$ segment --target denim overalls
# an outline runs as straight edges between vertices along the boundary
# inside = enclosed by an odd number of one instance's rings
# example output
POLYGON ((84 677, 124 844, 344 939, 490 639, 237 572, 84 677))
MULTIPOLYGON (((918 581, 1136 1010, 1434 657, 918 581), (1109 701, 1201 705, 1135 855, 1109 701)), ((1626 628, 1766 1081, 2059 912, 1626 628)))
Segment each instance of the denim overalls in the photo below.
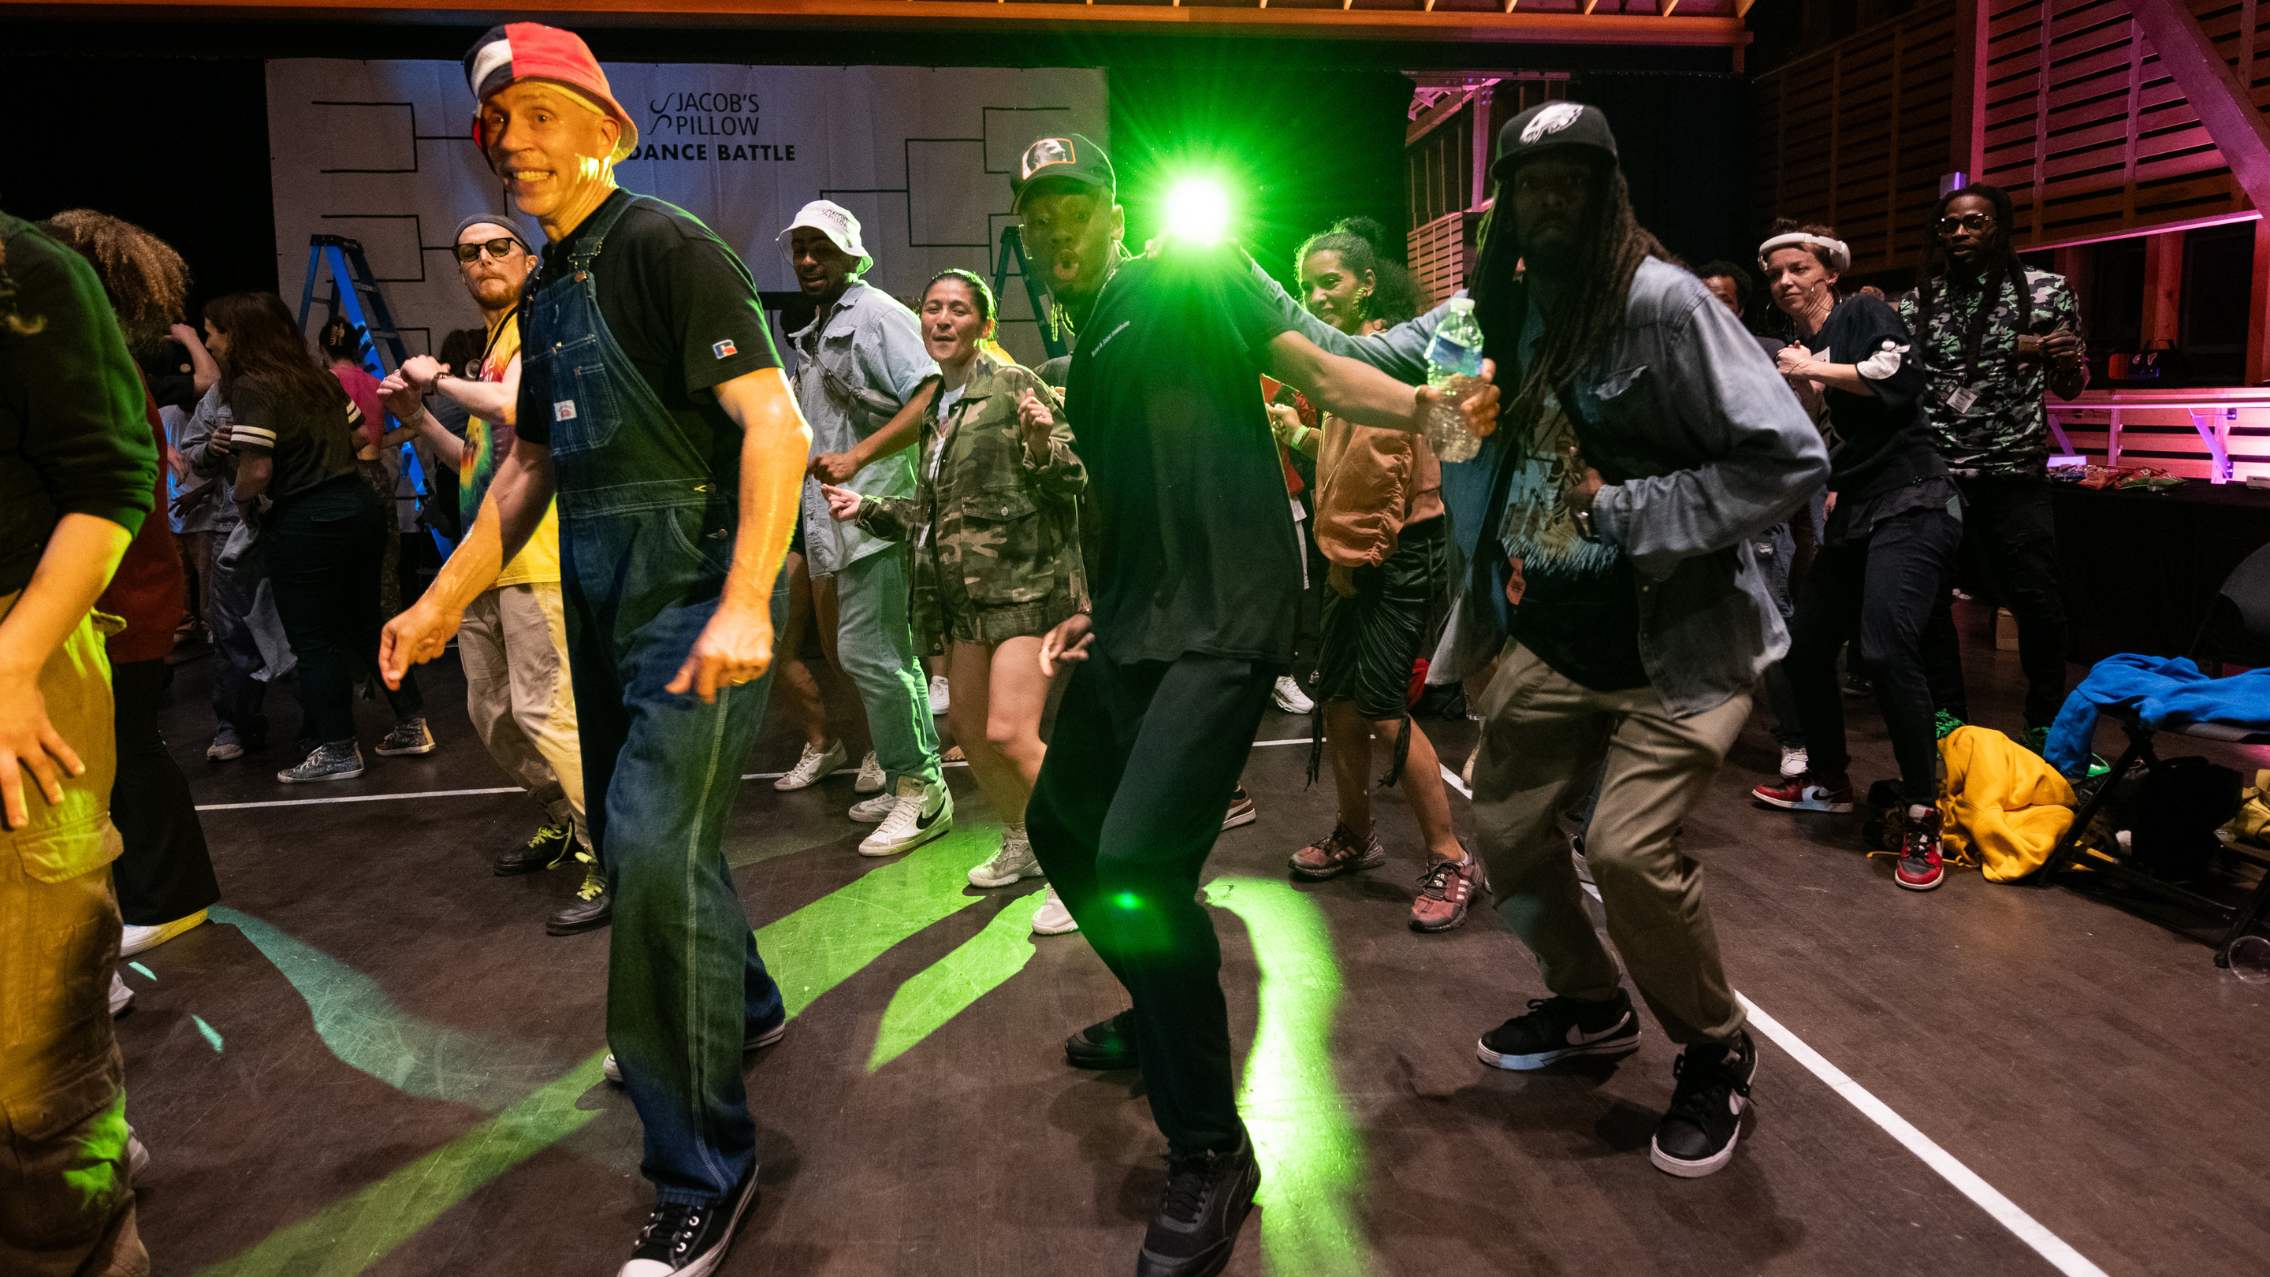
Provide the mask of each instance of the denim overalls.
MULTIPOLYGON (((590 832, 613 898, 606 1033, 645 1128, 644 1172, 662 1202, 712 1205, 753 1166, 755 1132, 743 1088, 743 1041, 784 1017, 781 995, 765 969, 721 850, 721 837, 766 706, 772 676, 717 692, 715 704, 665 692, 717 605, 736 541, 736 474, 718 473, 696 449, 612 337, 600 313, 593 270, 610 229, 637 198, 596 214, 561 278, 541 280, 525 304, 524 383, 550 419, 567 635, 587 789, 590 832)), ((785 576, 771 597, 775 629, 785 622, 785 576)))

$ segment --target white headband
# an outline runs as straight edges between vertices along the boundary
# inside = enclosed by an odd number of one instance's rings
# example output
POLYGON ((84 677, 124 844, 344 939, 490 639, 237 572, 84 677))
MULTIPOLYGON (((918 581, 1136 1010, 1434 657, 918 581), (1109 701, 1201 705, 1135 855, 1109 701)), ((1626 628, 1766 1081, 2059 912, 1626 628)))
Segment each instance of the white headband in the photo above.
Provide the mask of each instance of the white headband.
POLYGON ((1841 272, 1849 268, 1851 257, 1848 246, 1842 241, 1806 232, 1794 232, 1769 238, 1759 246, 1758 261, 1761 270, 1769 269, 1767 259, 1778 248, 1796 245, 1819 247, 1828 251, 1830 269, 1841 272))

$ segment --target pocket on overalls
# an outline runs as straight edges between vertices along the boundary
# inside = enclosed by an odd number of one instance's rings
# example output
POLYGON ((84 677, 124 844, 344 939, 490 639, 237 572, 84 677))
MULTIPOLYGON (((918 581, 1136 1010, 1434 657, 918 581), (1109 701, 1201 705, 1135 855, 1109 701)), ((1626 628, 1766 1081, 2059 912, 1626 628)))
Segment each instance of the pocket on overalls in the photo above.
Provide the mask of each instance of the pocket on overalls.
POLYGON ((611 443, 620 421, 600 340, 595 334, 565 344, 540 356, 549 363, 551 449, 554 454, 569 456, 593 452, 611 443))
POLYGON ((734 530, 723 510, 688 506, 672 508, 664 513, 675 540, 703 576, 721 579, 730 571, 734 546, 734 530))

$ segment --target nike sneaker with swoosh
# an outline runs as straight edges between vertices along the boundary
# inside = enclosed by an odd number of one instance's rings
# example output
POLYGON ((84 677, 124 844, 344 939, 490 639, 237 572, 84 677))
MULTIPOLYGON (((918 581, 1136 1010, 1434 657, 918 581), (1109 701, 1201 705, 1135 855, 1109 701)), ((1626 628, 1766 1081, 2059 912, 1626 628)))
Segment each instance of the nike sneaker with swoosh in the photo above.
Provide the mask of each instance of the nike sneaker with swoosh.
POLYGON ((1640 1036, 1639 1024, 1628 994, 1619 989, 1614 999, 1602 1002, 1584 1002, 1562 997, 1529 1000, 1530 1011, 1485 1034, 1478 1043, 1479 1059, 1492 1067, 1511 1070, 1536 1070, 1569 1056, 1624 1054, 1636 1049, 1640 1036))
POLYGON ((942 782, 924 782, 913 776, 902 776, 898 783, 895 806, 873 833, 859 844, 858 849, 862 856, 879 857, 903 853, 950 832, 953 827, 953 807, 950 795, 942 782))

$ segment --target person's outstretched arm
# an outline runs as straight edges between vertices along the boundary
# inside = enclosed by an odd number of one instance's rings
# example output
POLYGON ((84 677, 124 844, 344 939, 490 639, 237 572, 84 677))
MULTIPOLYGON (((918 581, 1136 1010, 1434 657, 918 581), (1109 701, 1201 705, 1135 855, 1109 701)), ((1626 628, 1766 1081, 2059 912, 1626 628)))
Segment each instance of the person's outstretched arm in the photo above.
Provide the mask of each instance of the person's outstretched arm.
MULTIPOLYGON (((1269 374, 1303 392, 1320 410, 1362 425, 1408 432, 1422 431, 1428 414, 1442 395, 1433 387, 1411 387, 1356 359, 1330 354, 1297 332, 1285 331, 1269 341, 1269 374)), ((1486 385, 1463 405, 1471 428, 1477 436, 1486 436, 1494 430, 1499 396, 1495 385, 1486 385)), ((1494 365, 1485 360, 1482 379, 1486 384, 1494 375, 1494 365)))

